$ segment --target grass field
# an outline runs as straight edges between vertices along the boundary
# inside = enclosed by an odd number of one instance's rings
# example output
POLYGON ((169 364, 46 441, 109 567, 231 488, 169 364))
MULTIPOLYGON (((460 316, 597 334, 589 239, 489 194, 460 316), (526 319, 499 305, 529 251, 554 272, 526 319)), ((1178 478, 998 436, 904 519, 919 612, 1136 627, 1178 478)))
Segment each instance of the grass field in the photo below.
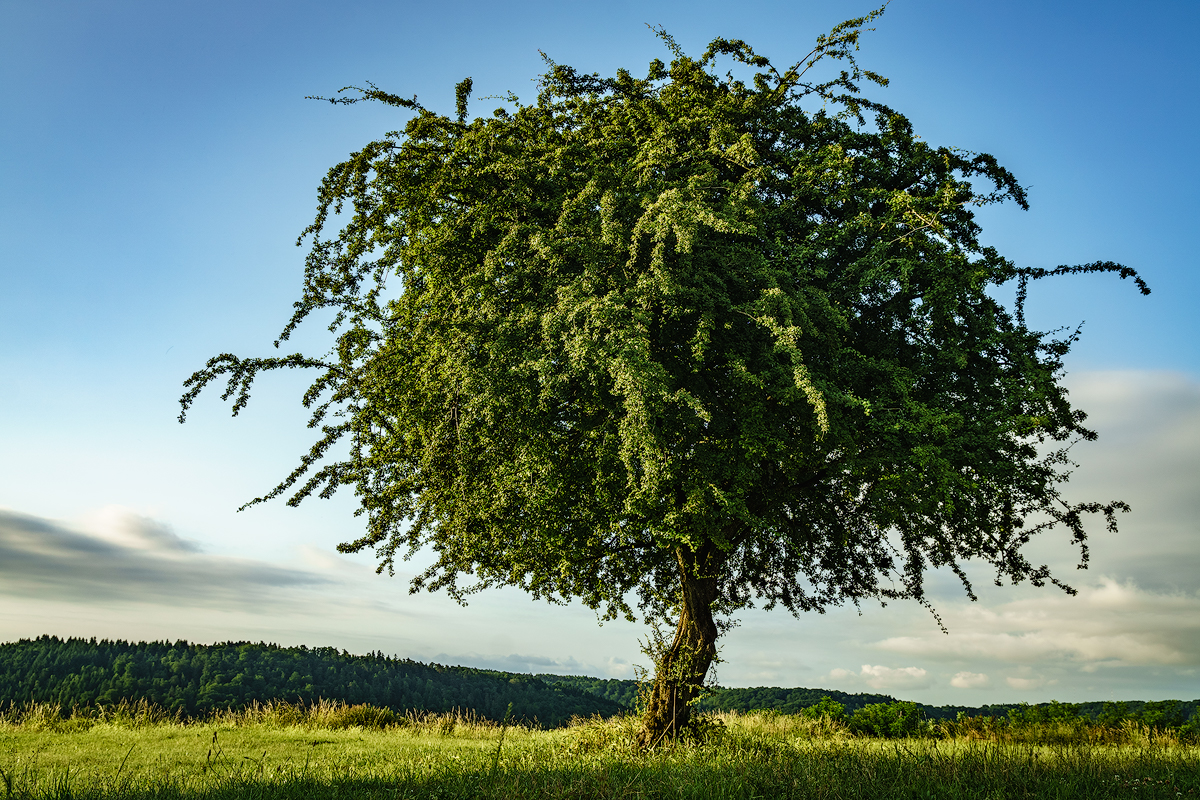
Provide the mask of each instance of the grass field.
POLYGON ((539 731, 450 715, 400 716, 379 709, 330 705, 302 708, 281 704, 221 715, 204 722, 182 723, 144 706, 115 714, 63 717, 54 707, 34 707, 0 721, 0 778, 6 798, 22 798, 452 798, 1163 798, 1200 797, 1200 748, 1171 736, 1131 727, 1115 736, 1077 730, 1020 738, 971 726, 949 727, 920 738, 886 740, 852 736, 834 722, 771 714, 713 716, 705 739, 639 754, 632 745, 634 720, 585 721, 563 730, 539 731))

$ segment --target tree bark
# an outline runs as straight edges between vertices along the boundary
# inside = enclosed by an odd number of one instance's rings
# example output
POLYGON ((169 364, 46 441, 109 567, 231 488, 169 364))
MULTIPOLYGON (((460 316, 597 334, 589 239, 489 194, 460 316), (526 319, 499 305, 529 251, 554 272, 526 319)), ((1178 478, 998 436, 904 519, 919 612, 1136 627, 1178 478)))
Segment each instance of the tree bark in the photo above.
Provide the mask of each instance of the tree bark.
POLYGON ((675 636, 672 643, 655 666, 655 677, 638 737, 639 746, 647 749, 673 738, 687 727, 691 719, 693 701, 698 697, 708 670, 715 659, 718 631, 712 613, 712 606, 718 595, 717 569, 721 552, 715 547, 697 554, 682 548, 677 551, 681 580, 681 599, 675 636))

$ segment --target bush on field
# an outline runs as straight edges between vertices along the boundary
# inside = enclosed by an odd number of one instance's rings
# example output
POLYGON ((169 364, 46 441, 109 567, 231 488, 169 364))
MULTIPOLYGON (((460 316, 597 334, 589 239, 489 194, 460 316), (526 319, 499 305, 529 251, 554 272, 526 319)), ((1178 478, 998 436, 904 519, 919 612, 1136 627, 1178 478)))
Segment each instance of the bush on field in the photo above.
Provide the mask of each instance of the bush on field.
POLYGON ((845 705, 832 699, 828 696, 824 696, 819 702, 802 710, 800 715, 809 719, 824 719, 832 721, 842 721, 845 716, 845 705))
POLYGON ((1064 723, 1071 724, 1088 722, 1080 713, 1081 705, 1055 701, 1049 703, 1035 706, 1023 703, 1009 710, 1009 720, 1015 726, 1034 726, 1049 723, 1064 723))
POLYGON ((900 738, 918 735, 926 731, 928 727, 922 711, 916 703, 899 701, 898 702, 869 704, 855 711, 848 721, 849 728, 852 733, 877 736, 883 738, 900 738))
MULTIPOLYGON (((1139 722, 1149 727, 1159 730, 1170 728, 1183 728, 1189 723, 1186 706, 1178 700, 1168 700, 1164 701, 1153 701, 1145 703, 1138 714, 1139 722)), ((1200 713, 1194 714, 1191 721, 1195 722, 1200 713)))

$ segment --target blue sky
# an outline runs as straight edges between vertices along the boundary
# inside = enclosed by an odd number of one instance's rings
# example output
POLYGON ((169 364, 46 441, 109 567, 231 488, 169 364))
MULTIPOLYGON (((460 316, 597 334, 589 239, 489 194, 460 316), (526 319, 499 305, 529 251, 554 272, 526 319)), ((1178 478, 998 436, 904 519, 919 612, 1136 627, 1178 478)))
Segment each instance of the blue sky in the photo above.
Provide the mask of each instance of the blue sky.
MULTIPOLYGON (((816 35, 872 6, 855 2, 524 3, 0 2, 0 556, 0 640, 46 633, 134 638, 263 639, 511 668, 624 676, 638 659, 639 626, 597 624, 587 609, 546 607, 507 591, 478 596, 466 610, 438 596, 408 597, 403 580, 374 577, 369 558, 337 556, 334 545, 359 535, 351 500, 234 510, 275 483, 307 446, 299 376, 273 376, 236 421, 212 395, 202 399, 184 427, 175 422, 180 383, 212 354, 265 354, 298 295, 303 254, 293 243, 313 213, 316 187, 328 167, 405 119, 392 108, 332 106, 303 98, 367 81, 449 111, 457 81, 473 76, 476 96, 507 92, 531 98, 543 50, 561 62, 604 73, 667 56, 645 24, 664 24, 687 50, 697 53, 713 36, 740 37, 782 64, 805 54, 816 35)), ((1110 276, 1044 283, 1031 294, 1030 322, 1047 328, 1086 322, 1083 339, 1067 362, 1074 396, 1100 429, 1101 442, 1077 449, 1076 497, 1122 497, 1135 506, 1118 536, 1097 536, 1092 571, 1070 576, 1083 590, 1074 600, 1027 588, 986 593, 971 606, 948 585, 939 600, 952 632, 942 636, 921 609, 889 606, 795 620, 785 614, 747 614, 724 646, 723 682, 881 690, 933 702, 1200 696, 1200 455, 1200 316, 1192 310, 1200 285, 1194 241, 1200 171, 1195 153, 1200 6, 1190 2, 1008 2, 1004 4, 895 0, 864 40, 859 60, 893 81, 872 95, 909 115, 926 140, 995 154, 1030 189, 1031 211, 994 207, 981 214, 986 241, 1027 267, 1115 260, 1136 267, 1155 290, 1149 298, 1110 276)), ((1045 558, 1070 570, 1070 550, 1047 545, 1045 558)), ((296 343, 320 351, 320 325, 296 343)))

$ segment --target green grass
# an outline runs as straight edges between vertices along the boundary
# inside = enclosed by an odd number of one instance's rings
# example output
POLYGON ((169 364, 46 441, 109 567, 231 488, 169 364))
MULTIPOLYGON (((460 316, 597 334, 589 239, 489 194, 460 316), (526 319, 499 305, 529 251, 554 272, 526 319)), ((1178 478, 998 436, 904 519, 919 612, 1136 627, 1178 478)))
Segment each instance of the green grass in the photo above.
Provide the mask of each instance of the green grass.
POLYGON ((930 737, 887 740, 853 736, 839 723, 775 714, 713 716, 705 741, 679 744, 646 755, 633 748, 634 720, 585 721, 566 729, 541 731, 512 726, 503 732, 495 723, 453 715, 398 716, 375 709, 327 704, 306 708, 273 704, 190 723, 170 719, 146 706, 66 718, 54 707, 33 707, 0 721, 0 795, 17 798, 390 798, 902 798, 1200 798, 1200 749, 1171 735, 1131 727, 1120 737, 1077 736, 1045 745, 969 725, 930 737))

